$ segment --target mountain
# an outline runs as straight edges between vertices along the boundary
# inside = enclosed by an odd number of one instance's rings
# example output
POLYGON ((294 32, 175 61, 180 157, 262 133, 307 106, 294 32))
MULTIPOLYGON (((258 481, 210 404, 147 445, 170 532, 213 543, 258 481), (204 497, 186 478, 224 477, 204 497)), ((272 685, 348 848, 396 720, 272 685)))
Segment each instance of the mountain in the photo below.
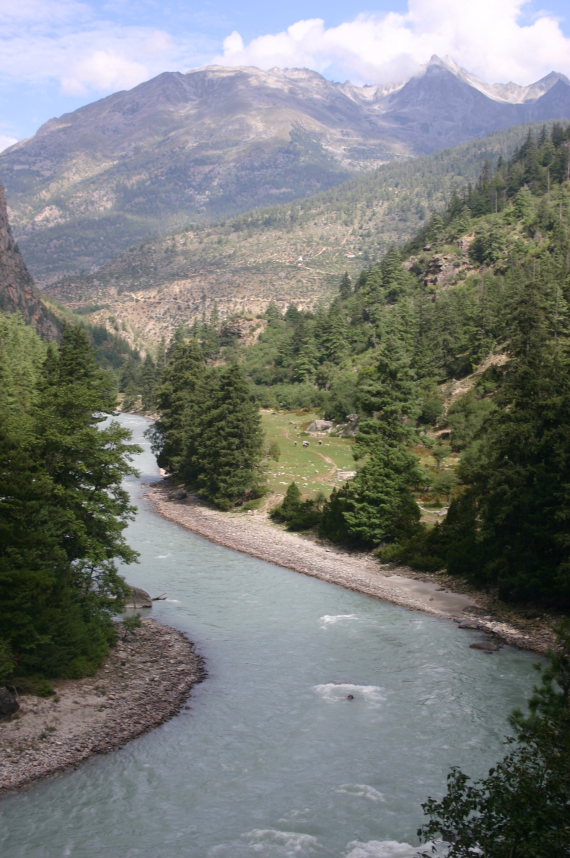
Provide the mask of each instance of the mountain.
POLYGON ((443 209, 456 192, 461 192, 467 182, 475 183, 486 161, 494 165, 501 156, 505 160, 527 138, 531 126, 522 126, 428 156, 387 164, 317 196, 287 204, 251 212, 225 222, 187 229, 135 245, 91 275, 74 275, 47 285, 46 293, 110 330, 121 328, 131 344, 141 347, 170 338, 176 327, 209 316, 215 308, 220 318, 262 313, 272 301, 283 310, 291 303, 307 310, 334 294, 345 271, 356 278, 361 268, 377 261, 388 248, 410 238, 434 210, 443 209))
POLYGON ((48 339, 56 339, 59 332, 58 325, 37 289, 14 240, 8 219, 4 189, 0 186, 0 311, 20 313, 28 323, 34 327, 40 335, 48 339))
POLYGON ((0 179, 7 189, 15 232, 32 272, 42 285, 67 274, 95 271, 133 243, 186 226, 208 223, 264 206, 293 201, 337 186, 352 176, 389 162, 432 152, 523 122, 570 117, 570 85, 565 77, 554 73, 531 87, 503 90, 488 88, 454 64, 434 57, 421 73, 397 87, 362 87, 331 82, 311 70, 207 67, 184 74, 167 72, 126 92, 120 92, 44 124, 34 137, 0 153, 0 179))

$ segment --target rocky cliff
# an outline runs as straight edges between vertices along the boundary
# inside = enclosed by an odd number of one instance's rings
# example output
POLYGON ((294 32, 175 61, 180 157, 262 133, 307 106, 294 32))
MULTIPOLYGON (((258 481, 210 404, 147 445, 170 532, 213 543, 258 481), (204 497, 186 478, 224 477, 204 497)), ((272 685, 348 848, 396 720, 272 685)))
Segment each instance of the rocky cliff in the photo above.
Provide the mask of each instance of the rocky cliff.
POLYGON ((51 313, 45 305, 23 260, 13 236, 8 219, 4 189, 0 186, 0 310, 8 312, 19 312, 44 338, 53 339, 58 336, 58 325, 51 313))

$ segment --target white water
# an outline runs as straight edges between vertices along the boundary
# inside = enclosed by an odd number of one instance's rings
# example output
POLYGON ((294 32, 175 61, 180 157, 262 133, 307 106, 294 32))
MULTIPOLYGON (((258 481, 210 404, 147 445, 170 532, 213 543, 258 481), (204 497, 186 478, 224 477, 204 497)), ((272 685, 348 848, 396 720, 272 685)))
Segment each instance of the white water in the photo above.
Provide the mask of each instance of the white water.
MULTIPOLYGON (((153 616, 187 632, 205 657, 209 678, 195 689, 188 706, 177 718, 110 755, 91 760, 77 769, 0 802, 0 857, 9 858, 281 858, 412 858, 417 842, 415 831, 422 820, 421 801, 444 790, 446 773, 452 764, 480 776, 502 755, 508 712, 525 701, 536 676, 531 665, 537 658, 506 648, 492 657, 468 648, 477 633, 458 630, 455 624, 395 607, 219 547, 156 516, 141 498, 140 483, 158 477, 150 453, 140 457, 141 479, 130 484, 141 510, 129 533, 130 543, 142 553, 140 565, 125 570, 129 581, 155 594, 167 592, 168 601, 155 603, 153 616)), ((141 418, 122 417, 140 441, 145 424, 141 418)))

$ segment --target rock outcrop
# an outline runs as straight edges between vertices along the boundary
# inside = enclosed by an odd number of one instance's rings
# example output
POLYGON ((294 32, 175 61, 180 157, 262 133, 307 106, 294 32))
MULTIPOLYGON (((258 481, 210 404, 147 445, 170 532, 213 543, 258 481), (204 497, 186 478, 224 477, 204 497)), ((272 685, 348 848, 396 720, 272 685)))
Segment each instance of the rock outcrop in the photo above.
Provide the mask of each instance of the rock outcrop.
POLYGON ((2 686, 0 689, 0 721, 10 719, 12 715, 18 711, 20 707, 15 695, 9 688, 2 686))
POLYGON ((9 223, 4 189, 0 185, 0 310, 8 312, 18 312, 35 328, 40 335, 48 339, 55 339, 58 335, 58 324, 44 303, 38 291, 15 242, 9 223))

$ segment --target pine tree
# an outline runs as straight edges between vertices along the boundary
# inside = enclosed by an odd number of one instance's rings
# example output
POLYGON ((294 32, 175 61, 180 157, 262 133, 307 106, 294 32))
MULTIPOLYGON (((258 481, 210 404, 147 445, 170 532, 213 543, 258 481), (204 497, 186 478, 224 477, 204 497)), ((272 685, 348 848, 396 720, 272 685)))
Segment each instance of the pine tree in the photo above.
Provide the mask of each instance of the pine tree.
POLYGON ((260 494, 260 478, 258 467, 262 452, 262 437, 260 416, 257 407, 252 400, 250 389, 242 369, 236 363, 220 369, 217 379, 211 378, 209 398, 203 404, 202 416, 196 429, 192 454, 200 466, 196 481, 200 494, 224 510, 251 498, 260 494))
POLYGON ((341 280, 339 288, 339 295, 342 300, 347 300, 352 294, 352 284, 351 279, 347 272, 345 272, 341 280))
POLYGON ((122 477, 133 471, 126 459, 139 449, 127 443, 131 434, 114 421, 101 428, 105 413, 113 411, 112 385, 107 376, 97 366, 84 331, 79 328, 65 328, 58 355, 46 361, 46 372, 36 414, 38 449, 54 487, 54 492, 69 518, 70 531, 67 535, 66 552, 71 563, 86 558, 87 586, 96 585, 102 592, 116 585, 116 572, 111 558, 119 557, 125 562, 133 560, 133 554, 124 541, 122 532, 132 514, 127 495, 121 484, 122 477))
POLYGON ((333 494, 323 513, 321 531, 329 539, 359 546, 372 547, 384 542, 391 542, 411 536, 415 530, 420 518, 420 511, 410 487, 418 483, 420 476, 415 457, 406 452, 401 446, 394 446, 377 442, 374 452, 352 480, 333 494))
POLYGON ((144 360, 141 375, 141 398, 143 410, 147 413, 154 411, 157 405, 157 401, 159 380, 159 373, 157 367, 150 354, 147 354, 144 360))
POLYGON ((157 397, 160 416, 150 433, 151 441, 159 466, 172 473, 178 473, 186 462, 186 436, 193 419, 192 413, 195 400, 196 388, 205 371, 205 365, 202 351, 195 340, 186 341, 184 331, 178 331, 169 350, 167 363, 164 369, 157 397))
POLYGON ((362 455, 373 450, 377 440, 400 442, 410 437, 410 422, 417 414, 417 386, 409 355, 402 340, 390 335, 380 346, 374 366, 359 375, 357 396, 360 412, 368 417, 361 422, 361 429, 357 441, 357 454, 362 455))
POLYGON ((0 626, 11 649, 17 672, 77 675, 95 669, 105 655, 115 632, 111 618, 125 592, 125 583, 116 570, 115 559, 130 563, 136 557, 124 540, 123 531, 133 511, 121 483, 124 476, 132 471, 127 459, 137 448, 127 444, 129 433, 114 422, 102 428, 102 412, 112 408, 111 383, 96 365, 85 332, 77 328, 66 328, 58 351, 51 347, 46 358, 38 393, 31 405, 31 432, 19 439, 11 438, 4 419, 0 421, 0 626))

